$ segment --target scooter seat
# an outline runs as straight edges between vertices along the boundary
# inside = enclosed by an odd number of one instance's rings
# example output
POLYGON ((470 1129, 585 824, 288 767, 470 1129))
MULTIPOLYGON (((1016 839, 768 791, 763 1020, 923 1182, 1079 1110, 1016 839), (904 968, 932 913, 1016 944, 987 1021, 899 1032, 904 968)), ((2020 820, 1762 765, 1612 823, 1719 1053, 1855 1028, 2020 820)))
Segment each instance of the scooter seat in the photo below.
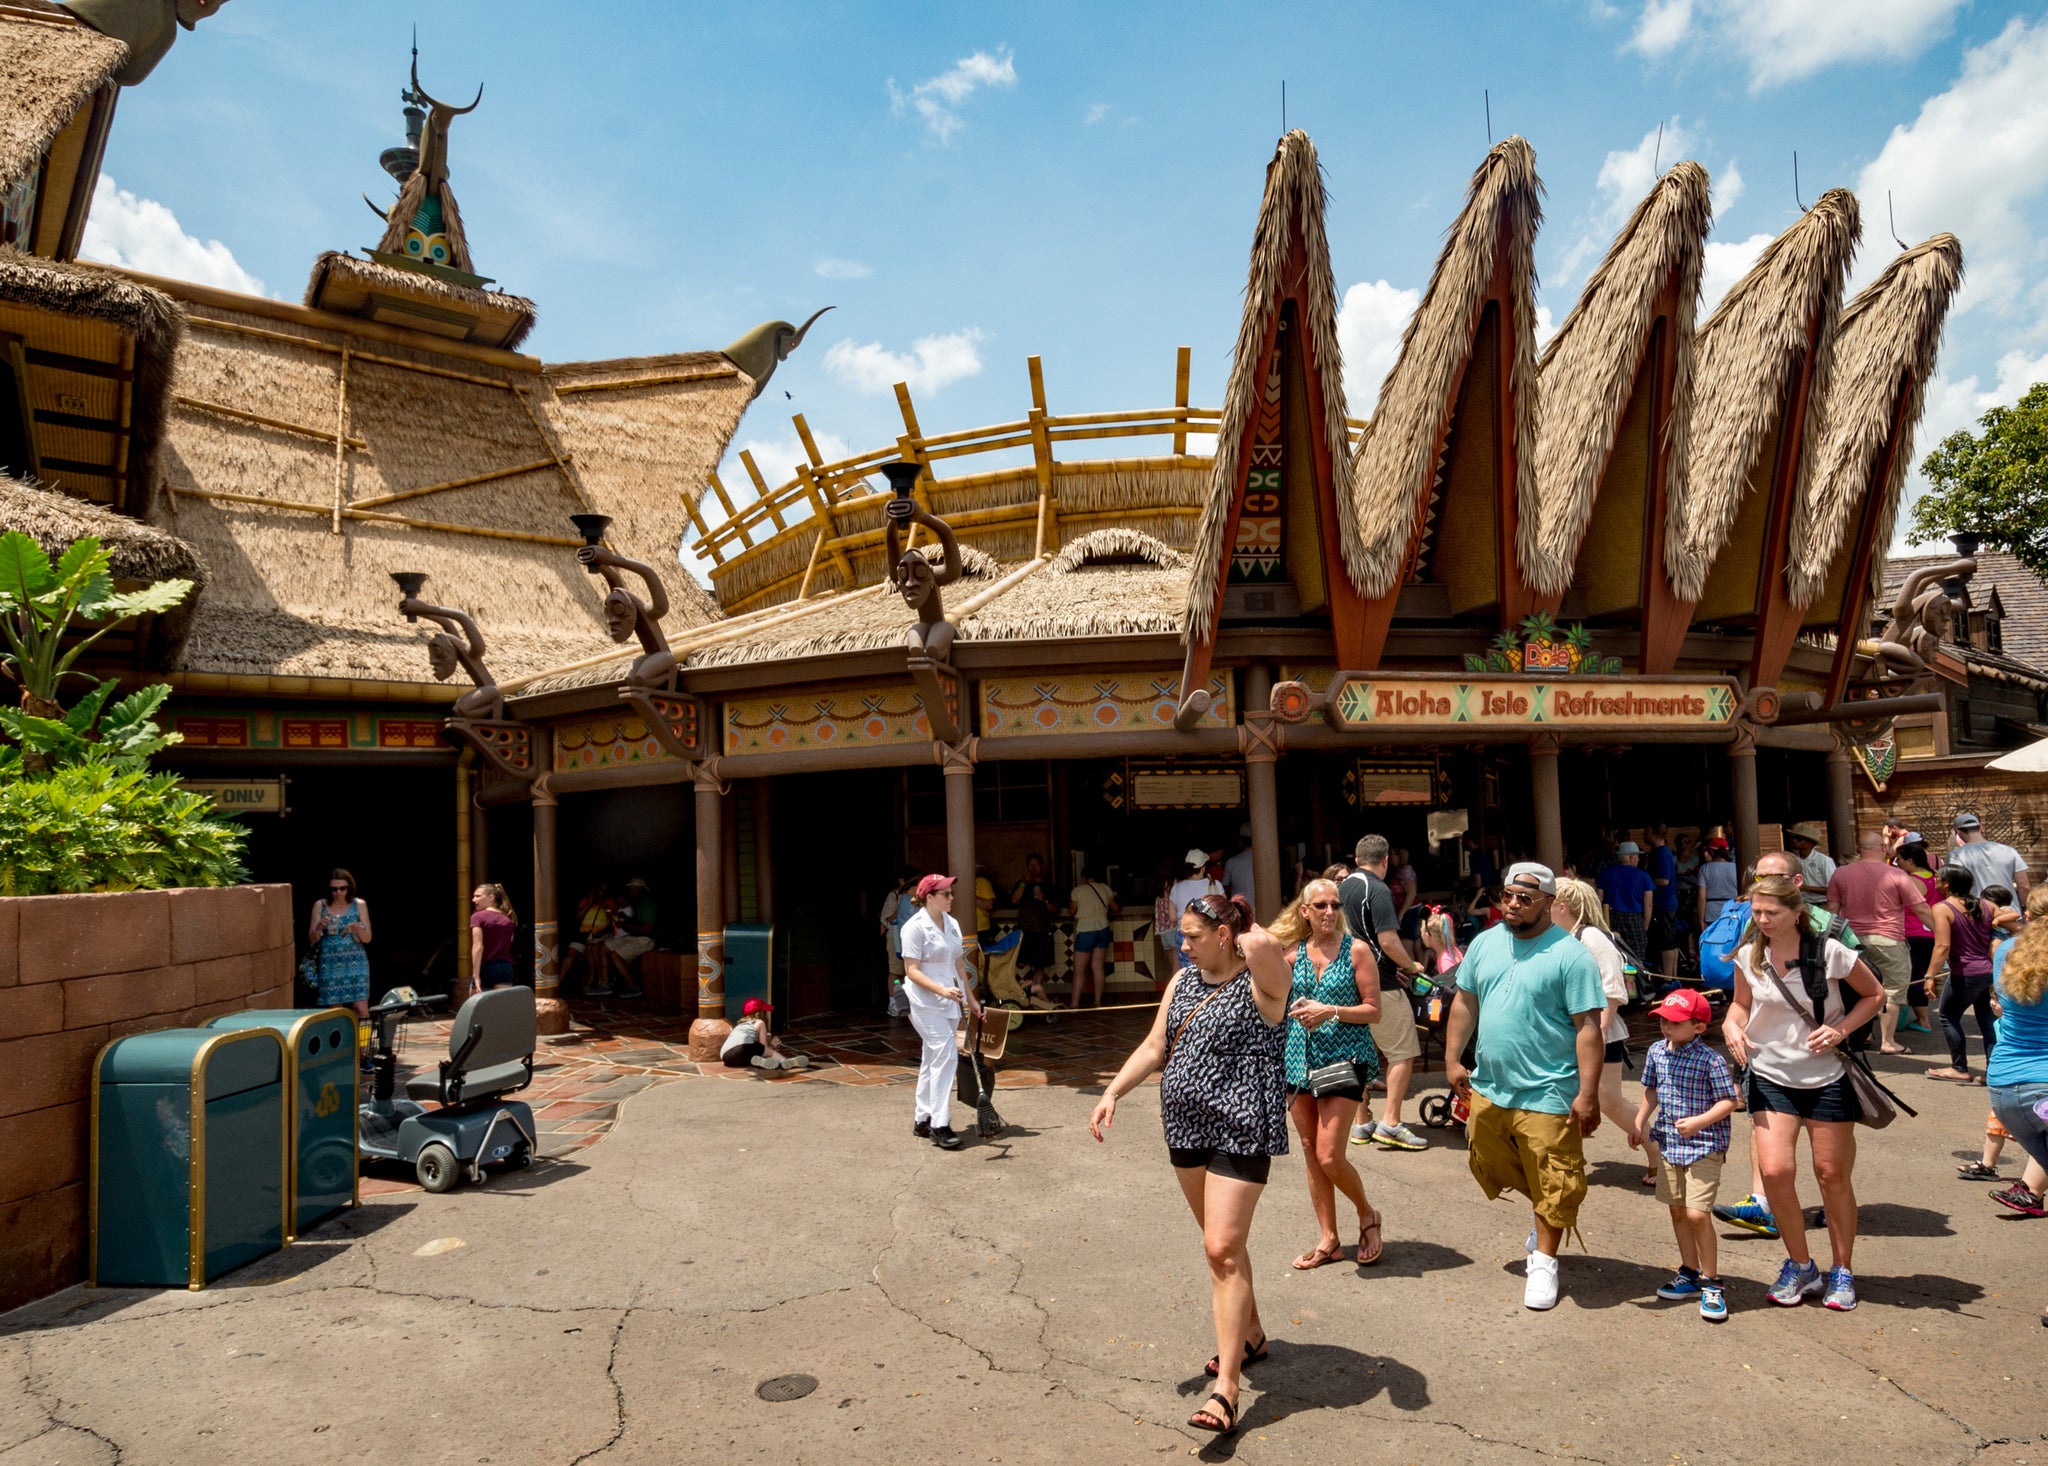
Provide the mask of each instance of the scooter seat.
POLYGON ((531 1081, 532 1057, 537 1040, 536 1012, 531 992, 521 986, 480 992, 466 1000, 453 1022, 450 1038, 450 1058, 441 1062, 436 1073, 414 1075, 406 1081, 406 1096, 417 1101, 455 1105, 479 1102, 522 1089, 531 1081))

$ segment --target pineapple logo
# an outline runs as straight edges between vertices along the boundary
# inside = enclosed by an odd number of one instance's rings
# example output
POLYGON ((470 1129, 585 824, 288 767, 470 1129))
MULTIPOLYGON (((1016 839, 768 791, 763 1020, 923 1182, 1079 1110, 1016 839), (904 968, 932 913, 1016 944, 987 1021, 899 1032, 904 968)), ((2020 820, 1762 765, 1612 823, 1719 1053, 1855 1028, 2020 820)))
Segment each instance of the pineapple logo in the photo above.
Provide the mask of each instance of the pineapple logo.
POLYGON ((342 1102, 336 1085, 331 1081, 324 1083, 314 1107, 315 1116, 323 1119, 337 1112, 341 1107, 342 1102))

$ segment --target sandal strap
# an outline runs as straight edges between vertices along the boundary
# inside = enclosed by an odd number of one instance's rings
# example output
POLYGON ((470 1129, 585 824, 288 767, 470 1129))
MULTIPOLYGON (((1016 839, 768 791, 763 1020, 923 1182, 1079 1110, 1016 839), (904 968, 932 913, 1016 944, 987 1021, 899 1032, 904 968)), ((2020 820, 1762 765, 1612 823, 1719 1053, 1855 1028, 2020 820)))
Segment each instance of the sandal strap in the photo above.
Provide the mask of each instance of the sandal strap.
POLYGON ((1218 1393, 1212 1392, 1196 1413, 1208 1414, 1213 1418, 1224 1421, 1227 1429, 1235 1424, 1237 1417, 1237 1409, 1233 1406, 1218 1393), (1221 1405, 1223 1409, 1220 1413, 1209 1409, 1210 1402, 1221 1405))

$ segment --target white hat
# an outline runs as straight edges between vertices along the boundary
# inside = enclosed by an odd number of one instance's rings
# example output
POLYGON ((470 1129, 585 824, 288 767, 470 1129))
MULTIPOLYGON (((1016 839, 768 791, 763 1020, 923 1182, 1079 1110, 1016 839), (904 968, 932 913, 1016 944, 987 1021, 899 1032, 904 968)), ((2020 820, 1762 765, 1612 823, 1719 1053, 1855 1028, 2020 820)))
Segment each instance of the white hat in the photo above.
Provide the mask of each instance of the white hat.
POLYGON ((1207 864, 1210 858, 1208 852, 1197 848, 1191 848, 1185 856, 1185 864, 1199 867, 1207 864))
POLYGON ((1617 854, 1621 856, 1639 856, 1642 852, 1641 848, 1635 841, 1622 841, 1617 849, 1617 854))

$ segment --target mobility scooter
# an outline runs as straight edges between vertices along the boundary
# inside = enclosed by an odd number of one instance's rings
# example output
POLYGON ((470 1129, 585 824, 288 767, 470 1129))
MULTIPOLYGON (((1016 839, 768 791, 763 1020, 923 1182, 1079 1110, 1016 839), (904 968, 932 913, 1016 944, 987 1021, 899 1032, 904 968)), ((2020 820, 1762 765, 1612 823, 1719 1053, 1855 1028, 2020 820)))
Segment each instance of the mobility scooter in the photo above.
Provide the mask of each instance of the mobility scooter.
POLYGON ((370 1096, 360 1107, 359 1151, 362 1158, 396 1161, 414 1166, 420 1185, 429 1193, 447 1192, 465 1178, 482 1183, 486 1166, 501 1164, 519 1170, 532 1164, 536 1143, 534 1118, 527 1103, 502 1098, 531 1084, 537 1029, 532 991, 522 987, 491 989, 467 998, 454 1018, 447 1056, 435 1071, 413 1075, 405 1084, 405 1098, 397 1098, 395 1038, 404 1021, 422 1017, 445 997, 422 997, 409 987, 390 990, 370 1012, 375 1034, 370 1056, 370 1096))

